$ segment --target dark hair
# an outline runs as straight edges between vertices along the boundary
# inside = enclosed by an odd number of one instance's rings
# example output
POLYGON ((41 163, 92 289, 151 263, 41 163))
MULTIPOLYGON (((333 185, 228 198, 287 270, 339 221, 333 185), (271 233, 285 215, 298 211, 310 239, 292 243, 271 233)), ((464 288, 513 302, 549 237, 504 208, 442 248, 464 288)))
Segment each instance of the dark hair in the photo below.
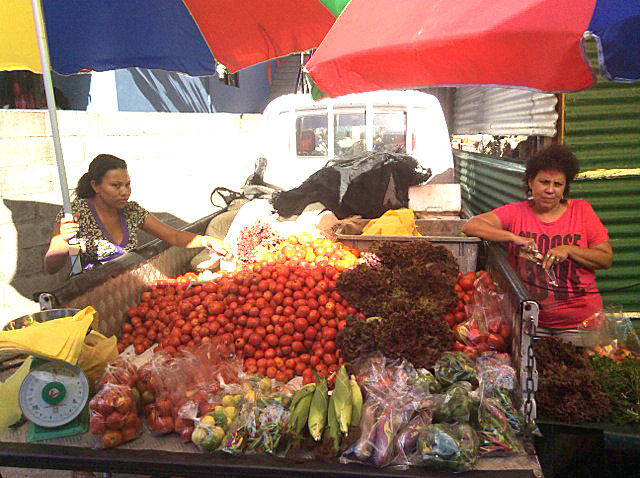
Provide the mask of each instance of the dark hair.
POLYGON ((103 177, 109 170, 116 169, 128 169, 125 161, 115 156, 107 154, 100 154, 93 159, 89 166, 88 172, 81 177, 78 182, 75 193, 78 198, 87 198, 95 196, 95 192, 91 184, 92 180, 99 184, 103 177))
POLYGON ((568 196, 571 182, 579 172, 579 168, 578 161, 574 154, 564 145, 554 144, 538 152, 526 161, 526 168, 523 181, 525 189, 529 195, 529 181, 535 178, 539 172, 543 170, 547 171, 552 170, 559 171, 564 173, 566 181, 563 197, 565 200, 568 196))

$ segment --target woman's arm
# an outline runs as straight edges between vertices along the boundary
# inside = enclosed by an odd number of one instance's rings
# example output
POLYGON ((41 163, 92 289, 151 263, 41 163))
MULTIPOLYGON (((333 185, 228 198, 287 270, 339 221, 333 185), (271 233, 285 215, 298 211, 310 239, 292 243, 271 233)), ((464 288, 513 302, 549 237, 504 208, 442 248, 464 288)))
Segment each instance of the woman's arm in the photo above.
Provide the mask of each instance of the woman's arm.
POLYGON ((502 224, 498 216, 493 212, 488 212, 471 218, 466 222, 461 231, 469 236, 475 236, 489 241, 508 242, 512 243, 517 246, 524 246, 535 245, 534 239, 519 236, 502 228, 502 224))
POLYGON ((600 269, 607 269, 611 267, 613 259, 613 251, 609 242, 605 242, 591 248, 584 248, 573 245, 565 245, 550 249, 544 257, 543 266, 550 266, 554 256, 556 262, 561 262, 569 258, 573 260, 583 267, 593 271, 600 269))
POLYGON ((54 274, 63 268, 68 261, 69 247, 68 241, 75 236, 79 230, 79 226, 77 222, 77 215, 72 219, 62 218, 60 222, 55 224, 49 247, 45 255, 44 260, 45 270, 50 274, 54 274))
POLYGON ((218 239, 207 236, 197 235, 193 233, 176 229, 162 222, 150 213, 145 220, 142 229, 160 239, 176 247, 193 248, 209 247, 221 256, 223 259, 228 260, 233 257, 232 251, 228 244, 218 239))

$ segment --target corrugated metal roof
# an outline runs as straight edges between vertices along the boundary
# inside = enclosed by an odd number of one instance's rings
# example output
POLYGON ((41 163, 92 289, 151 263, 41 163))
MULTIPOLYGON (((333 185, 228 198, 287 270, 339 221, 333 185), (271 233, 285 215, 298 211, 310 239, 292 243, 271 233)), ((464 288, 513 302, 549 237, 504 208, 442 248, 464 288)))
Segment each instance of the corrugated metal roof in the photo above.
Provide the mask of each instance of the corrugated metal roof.
POLYGON ((479 133, 497 135, 536 135, 552 137, 556 135, 556 126, 558 115, 556 111, 557 99, 556 95, 539 93, 525 90, 491 87, 462 87, 456 89, 455 97, 453 134, 459 135, 479 133))

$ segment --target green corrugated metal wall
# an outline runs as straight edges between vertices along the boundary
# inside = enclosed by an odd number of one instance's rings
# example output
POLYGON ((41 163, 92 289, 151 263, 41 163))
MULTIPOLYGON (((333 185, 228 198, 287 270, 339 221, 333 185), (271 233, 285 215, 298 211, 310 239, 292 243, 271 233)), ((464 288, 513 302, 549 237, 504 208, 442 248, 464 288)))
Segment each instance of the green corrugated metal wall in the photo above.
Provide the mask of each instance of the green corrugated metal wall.
MULTIPOLYGON (((640 319, 640 286, 615 292, 611 290, 640 282, 640 175, 633 171, 623 171, 640 167, 640 84, 631 85, 608 82, 599 77, 595 87, 580 93, 566 94, 565 102, 564 142, 576 155, 580 161, 581 171, 608 170, 599 173, 602 179, 590 180, 586 179, 578 180, 572 185, 572 196, 586 200, 592 205, 609 232, 614 254, 614 263, 611 269, 598 272, 598 283, 605 303, 622 305, 624 311, 640 319)), ((592 65, 596 63, 595 46, 591 42, 587 48, 592 65)), ((635 324, 640 327, 640 320, 635 324)))
POLYGON ((525 200, 525 195, 523 185, 524 166, 522 164, 510 162, 486 155, 454 150, 456 181, 461 183, 462 197, 465 202, 475 214, 489 211, 505 204, 525 200))
MULTIPOLYGON (((582 172, 589 172, 588 176, 598 169, 597 179, 578 179, 572 184, 571 197, 587 200, 592 205, 609 232, 614 253, 614 263, 611 269, 598 272, 598 282, 605 304, 620 305, 630 317, 640 319, 640 286, 619 290, 615 290, 640 282, 640 176, 637 169, 640 165, 640 85, 629 85, 607 82, 598 77, 597 85, 584 92, 565 95, 564 142, 579 158, 582 172)), ((475 214, 485 212, 507 203, 523 199, 522 178, 524 170, 523 165, 479 154, 455 151, 456 176, 461 185, 463 198, 475 214)), ((592 44, 586 46, 593 65, 596 51, 592 44)), ((636 320, 635 325, 640 328, 640 320, 636 320)))

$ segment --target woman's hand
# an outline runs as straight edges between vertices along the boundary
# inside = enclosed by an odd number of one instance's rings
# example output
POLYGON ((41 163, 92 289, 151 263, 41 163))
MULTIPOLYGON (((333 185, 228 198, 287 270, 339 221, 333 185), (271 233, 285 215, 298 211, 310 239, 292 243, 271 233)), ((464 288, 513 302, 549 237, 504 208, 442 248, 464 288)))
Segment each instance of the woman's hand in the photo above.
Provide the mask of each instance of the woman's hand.
POLYGON ((208 236, 202 236, 202 245, 207 248, 215 252, 224 260, 228 261, 233 259, 233 253, 231 248, 229 244, 219 239, 208 236))
POLYGON ((77 222, 79 217, 77 213, 72 219, 68 219, 63 216, 60 222, 60 236, 64 241, 68 243, 70 239, 76 236, 79 231, 79 225, 77 222))
POLYGON ((548 250, 544 256, 542 262, 542 267, 547 270, 556 264, 564 261, 569 258, 569 246, 562 245, 548 250))
POLYGON ((516 246, 521 247, 523 251, 530 253, 538 249, 535 240, 531 238, 515 235, 514 236, 511 242, 516 246))

